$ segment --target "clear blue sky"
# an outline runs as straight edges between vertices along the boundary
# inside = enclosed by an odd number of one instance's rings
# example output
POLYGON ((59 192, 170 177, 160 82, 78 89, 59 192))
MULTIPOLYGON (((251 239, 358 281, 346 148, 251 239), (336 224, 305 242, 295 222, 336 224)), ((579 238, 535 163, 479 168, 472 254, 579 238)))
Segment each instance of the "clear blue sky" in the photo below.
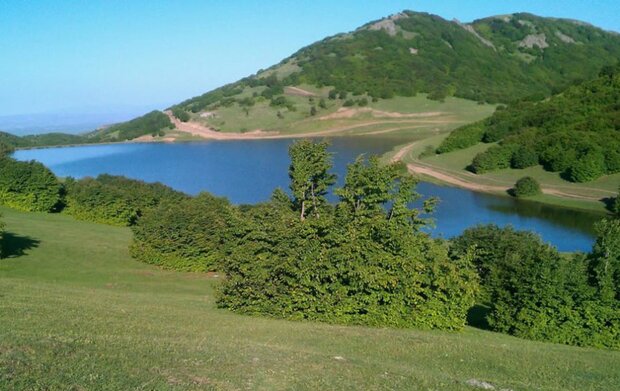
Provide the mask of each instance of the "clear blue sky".
POLYGON ((523 11, 541 15, 580 19, 609 30, 620 31, 620 0, 506 1, 491 0, 469 1, 389 1, 385 0, 243 1, 187 1, 131 0, 36 1, 0 0, 0 115, 43 112, 88 110, 95 111, 115 110, 128 106, 163 106, 196 95, 274 64, 303 46, 335 33, 353 30, 362 24, 405 9, 435 13, 447 19, 457 18, 465 22, 485 16, 523 11))

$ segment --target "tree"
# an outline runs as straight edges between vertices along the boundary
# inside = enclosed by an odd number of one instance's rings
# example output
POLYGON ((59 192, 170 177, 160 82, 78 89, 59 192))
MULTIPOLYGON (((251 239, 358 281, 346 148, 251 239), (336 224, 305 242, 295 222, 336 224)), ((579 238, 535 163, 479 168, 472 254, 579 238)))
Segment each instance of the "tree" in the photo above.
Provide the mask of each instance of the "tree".
POLYGON ((289 149, 289 155, 291 159, 291 163, 289 169, 289 177, 291 181, 290 188, 294 198, 294 207, 299 212, 300 220, 304 220, 309 215, 319 216, 321 207, 326 203, 325 196, 330 186, 335 183, 336 176, 328 172, 332 167, 332 159, 331 154, 327 152, 328 142, 323 142, 315 143, 309 140, 301 140, 293 143, 289 149))
POLYGON ((17 161, 12 158, 0 158, 0 204, 26 211, 31 211, 50 212, 55 211, 60 207, 62 187, 55 175, 47 168, 42 164, 34 161, 26 162, 17 161))
POLYGON ((513 195, 520 198, 525 197, 529 197, 541 194, 542 192, 541 188, 538 182, 533 178, 528 176, 522 178, 517 181, 512 191, 513 195))
POLYGON ((310 114, 311 116, 315 116, 317 114, 317 110, 315 106, 312 106, 310 110, 310 114))
POLYGON ((597 236, 596 242, 590 255, 590 270, 595 280, 601 301, 605 303, 612 303, 615 301, 620 301, 620 220, 603 220, 595 225, 597 236))
POLYGON ((619 194, 615 199, 613 207, 613 210, 617 216, 620 216, 620 191, 619 194))
POLYGON ((319 108, 323 109, 327 109, 327 105, 325 100, 326 99, 322 98, 320 99, 318 104, 319 108))

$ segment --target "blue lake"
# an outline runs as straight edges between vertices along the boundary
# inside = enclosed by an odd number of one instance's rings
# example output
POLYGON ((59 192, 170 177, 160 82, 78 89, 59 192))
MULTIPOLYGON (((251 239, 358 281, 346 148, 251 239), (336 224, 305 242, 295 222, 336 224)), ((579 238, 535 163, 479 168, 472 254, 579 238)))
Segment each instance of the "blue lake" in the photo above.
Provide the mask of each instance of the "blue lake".
MULTIPOLYGON (((78 178, 106 173, 154 182, 158 181, 190 194, 208 191, 214 194, 227 197, 234 203, 253 203, 268 200, 274 188, 288 186, 288 169, 289 161, 287 149, 292 140, 260 140, 256 141, 222 141, 164 144, 120 144, 24 150, 16 151, 14 157, 21 160, 36 160, 42 162, 60 176, 70 176, 78 178)), ((459 234, 466 228, 477 224, 494 223, 501 226, 510 224, 516 228, 535 231, 562 251, 589 251, 593 243, 592 224, 602 217, 596 214, 543 205, 511 198, 477 193, 462 189, 440 186, 428 183, 420 183, 417 190, 425 197, 436 196, 441 200, 434 215, 435 227, 431 231, 434 236, 449 238, 459 234)), ((381 154, 392 148, 397 140, 374 138, 334 138, 330 148, 334 155, 334 169, 341 181, 346 171, 346 166, 360 154, 381 154)))

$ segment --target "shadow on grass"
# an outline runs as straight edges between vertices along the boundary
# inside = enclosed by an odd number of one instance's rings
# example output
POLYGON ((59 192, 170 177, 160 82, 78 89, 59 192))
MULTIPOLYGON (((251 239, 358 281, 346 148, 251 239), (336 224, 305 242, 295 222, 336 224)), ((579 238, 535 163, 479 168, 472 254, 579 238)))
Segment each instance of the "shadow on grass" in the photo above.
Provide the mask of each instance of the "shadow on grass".
POLYGON ((490 330, 489 325, 485 317, 490 313, 490 307, 480 304, 476 304, 468 311, 467 318, 467 324, 473 327, 485 330, 490 330))
POLYGON ((38 247, 40 241, 27 236, 22 236, 8 232, 4 232, 2 238, 2 249, 1 258, 13 258, 25 255, 28 250, 38 247))
POLYGON ((605 207, 608 211, 613 212, 615 207, 616 199, 615 197, 607 197, 600 200, 605 204, 605 207))

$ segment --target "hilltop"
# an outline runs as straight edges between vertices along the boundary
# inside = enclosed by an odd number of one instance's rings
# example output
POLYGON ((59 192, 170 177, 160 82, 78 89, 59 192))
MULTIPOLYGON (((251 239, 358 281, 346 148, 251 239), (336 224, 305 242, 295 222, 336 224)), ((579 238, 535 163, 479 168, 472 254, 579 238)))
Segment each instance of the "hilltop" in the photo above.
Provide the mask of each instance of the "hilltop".
MULTIPOLYGON (((275 66, 175 105, 169 109, 179 121, 202 126, 204 130, 226 133, 247 133, 260 131, 257 136, 282 135, 337 128, 340 124, 325 124, 325 116, 369 117, 368 109, 391 113, 383 118, 394 117, 395 113, 411 114, 411 106, 419 105, 420 101, 406 102, 408 98, 422 95, 431 100, 440 101, 453 97, 481 103, 506 103, 521 99, 539 100, 558 92, 577 82, 594 78, 602 67, 613 64, 620 56, 620 35, 579 21, 540 17, 526 13, 490 17, 467 23, 446 20, 436 15, 406 11, 364 25, 354 31, 329 37, 301 49, 275 66), (404 99, 397 105, 389 104, 396 96, 404 99), (362 113, 351 109, 364 108, 362 113)), ((168 125, 139 132, 147 139, 157 138, 160 131, 167 134, 159 139, 185 139, 198 138, 205 133, 195 128, 170 130, 168 125)), ((115 141, 114 130, 99 132, 103 140, 115 141)))

